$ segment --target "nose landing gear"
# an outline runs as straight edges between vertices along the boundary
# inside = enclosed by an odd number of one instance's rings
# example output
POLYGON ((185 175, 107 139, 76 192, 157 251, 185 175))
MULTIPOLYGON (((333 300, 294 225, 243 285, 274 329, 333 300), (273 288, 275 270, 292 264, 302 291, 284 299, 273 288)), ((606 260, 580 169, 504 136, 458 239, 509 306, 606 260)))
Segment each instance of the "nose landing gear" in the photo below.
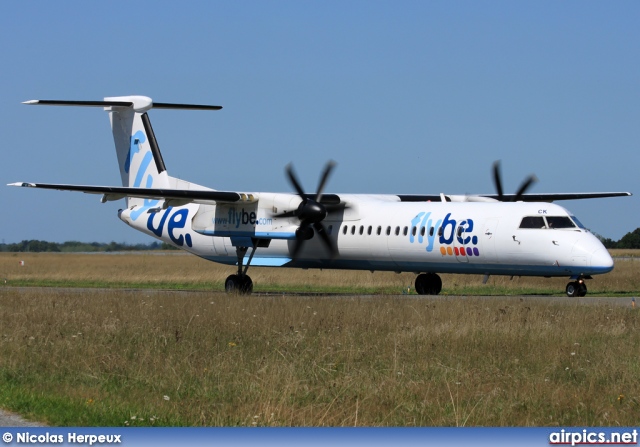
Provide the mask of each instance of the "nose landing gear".
POLYGON ((569 282, 566 287, 566 293, 568 297, 582 297, 586 296, 587 292, 587 287, 583 280, 586 279, 581 277, 576 281, 569 282))

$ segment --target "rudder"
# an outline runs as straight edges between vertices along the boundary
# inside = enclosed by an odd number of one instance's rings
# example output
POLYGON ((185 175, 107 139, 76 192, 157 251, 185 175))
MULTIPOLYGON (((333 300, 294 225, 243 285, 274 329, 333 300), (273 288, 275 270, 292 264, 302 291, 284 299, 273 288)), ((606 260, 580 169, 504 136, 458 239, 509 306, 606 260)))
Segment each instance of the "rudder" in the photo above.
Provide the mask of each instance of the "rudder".
MULTIPOLYGON (((104 98, 106 102, 132 102, 134 107, 113 106, 106 108, 109 114, 121 177, 122 185, 126 187, 155 188, 169 188, 170 184, 168 176, 147 112, 153 105, 150 98, 138 96, 104 98)), ((141 205, 149 200, 129 198, 126 206, 141 205)))

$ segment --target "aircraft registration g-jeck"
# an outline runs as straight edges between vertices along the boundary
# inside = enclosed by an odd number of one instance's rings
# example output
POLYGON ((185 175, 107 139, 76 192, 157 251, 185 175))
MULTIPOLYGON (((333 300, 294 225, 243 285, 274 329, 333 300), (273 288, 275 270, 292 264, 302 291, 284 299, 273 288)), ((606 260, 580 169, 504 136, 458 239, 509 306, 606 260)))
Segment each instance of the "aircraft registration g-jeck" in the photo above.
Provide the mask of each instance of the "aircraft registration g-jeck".
POLYGON ((516 194, 503 194, 498 163, 493 166, 497 195, 382 195, 326 194, 324 190, 335 163, 329 162, 322 173, 316 193, 306 194, 289 164, 285 171, 296 193, 218 191, 169 176, 147 114, 150 109, 220 110, 221 106, 158 103, 145 96, 106 97, 103 101, 32 100, 25 104, 102 107, 109 113, 122 183, 119 187, 17 182, 9 185, 102 194, 102 202, 126 199, 126 208, 118 211, 119 218, 135 229, 211 261, 237 266, 237 271, 226 279, 225 288, 227 292, 252 293, 253 283, 247 272, 250 266, 416 272, 415 289, 418 294, 437 295, 443 285, 438 273, 480 274, 486 279, 491 275, 569 277, 566 293, 570 296, 585 296, 587 289, 584 280, 613 270, 613 260, 601 242, 565 209, 549 202, 560 200, 624 196, 632 195, 626 192, 551 194, 525 194, 526 189, 536 180, 533 176, 526 179, 516 194))

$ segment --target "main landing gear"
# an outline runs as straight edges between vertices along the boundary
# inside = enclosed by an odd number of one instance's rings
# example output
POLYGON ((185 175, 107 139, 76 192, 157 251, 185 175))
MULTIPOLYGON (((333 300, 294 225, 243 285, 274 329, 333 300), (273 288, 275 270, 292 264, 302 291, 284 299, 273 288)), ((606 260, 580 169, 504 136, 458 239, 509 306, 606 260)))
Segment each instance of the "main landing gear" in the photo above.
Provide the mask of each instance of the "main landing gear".
POLYGON ((423 295, 438 295, 442 288, 442 280, 437 274, 433 273, 427 273, 418 275, 415 281, 415 289, 418 294, 423 295))
POLYGON ((575 281, 569 282, 566 287, 566 293, 568 297, 582 297, 586 296, 587 292, 587 287, 584 281, 585 277, 580 277, 575 281))
POLYGON ((229 276, 225 281, 225 291, 228 293, 232 293, 244 295, 247 294, 251 294, 253 290, 253 283, 251 279, 247 274, 247 271, 258 244, 254 244, 251 251, 247 264, 244 266, 244 257, 249 247, 236 247, 236 252, 238 260, 238 273, 229 276))

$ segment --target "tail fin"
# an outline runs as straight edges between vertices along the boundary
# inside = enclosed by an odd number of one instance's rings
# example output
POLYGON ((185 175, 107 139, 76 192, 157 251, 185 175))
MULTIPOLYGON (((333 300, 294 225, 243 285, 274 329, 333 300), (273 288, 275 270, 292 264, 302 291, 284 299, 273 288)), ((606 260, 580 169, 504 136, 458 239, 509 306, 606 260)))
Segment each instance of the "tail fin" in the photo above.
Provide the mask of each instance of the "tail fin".
MULTIPOLYGON (((174 189, 173 179, 169 177, 147 113, 151 108, 209 110, 220 110, 221 106, 183 104, 155 103, 149 97, 141 96, 124 96, 120 97, 109 97, 101 101, 36 100, 24 102, 33 105, 52 105, 104 107, 109 113, 123 187, 132 187, 166 189, 174 189)), ((139 205, 143 208, 148 208, 151 204, 149 199, 135 198, 127 198, 127 207, 139 205)))
MULTIPOLYGON (((151 99, 143 97, 113 97, 104 99, 106 103, 129 102, 133 106, 111 106, 106 108, 109 113, 112 130, 123 187, 162 188, 170 188, 167 172, 146 110, 152 107, 151 99)), ((127 206, 135 205, 135 200, 143 200, 130 198, 127 206)))

